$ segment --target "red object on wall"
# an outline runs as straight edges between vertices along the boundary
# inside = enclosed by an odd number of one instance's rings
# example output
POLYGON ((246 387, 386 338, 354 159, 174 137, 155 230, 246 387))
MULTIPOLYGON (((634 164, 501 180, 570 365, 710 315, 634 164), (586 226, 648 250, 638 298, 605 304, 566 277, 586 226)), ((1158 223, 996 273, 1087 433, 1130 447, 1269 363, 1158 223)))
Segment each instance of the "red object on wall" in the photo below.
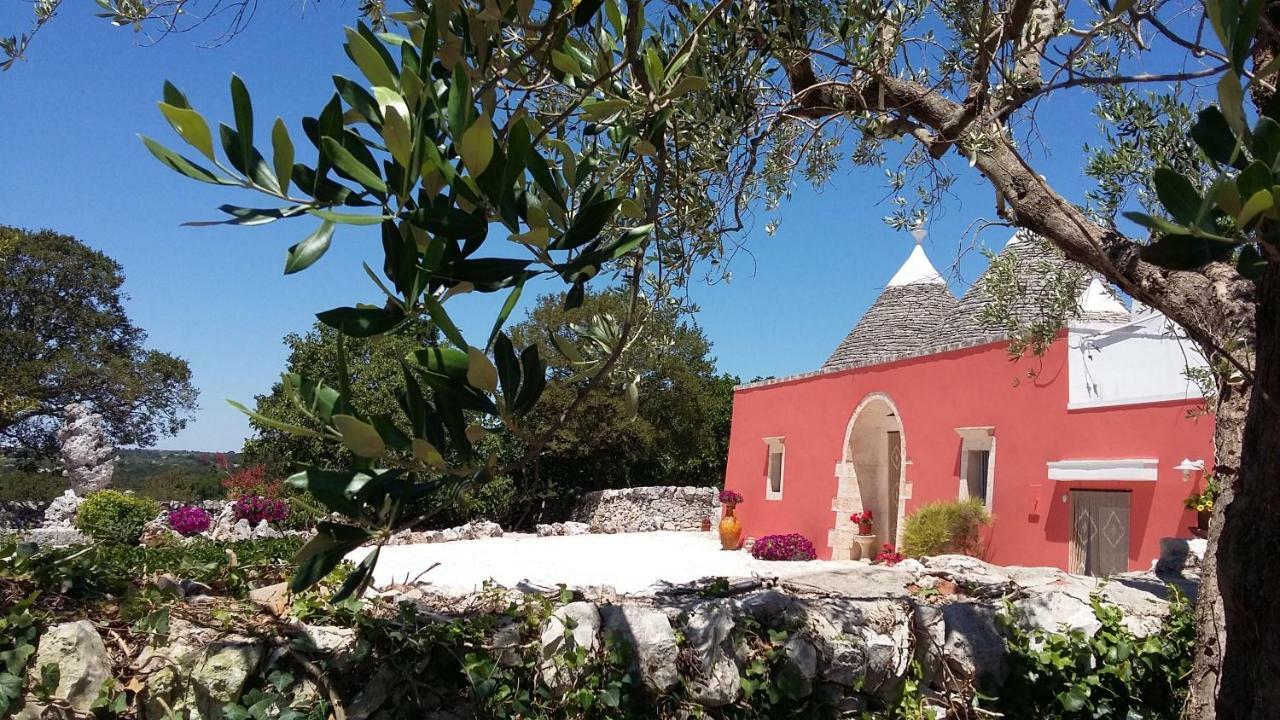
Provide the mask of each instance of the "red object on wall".
POLYGON ((999 564, 1068 567, 1073 531, 1071 490, 1129 491, 1128 565, 1130 570, 1145 569, 1158 556, 1161 537, 1186 537, 1195 517, 1181 505, 1191 488, 1172 467, 1181 457, 1212 457, 1212 417, 1189 417, 1188 411, 1203 404, 1196 399, 1069 410, 1066 341, 1057 340, 1044 356, 1011 363, 1005 341, 902 360, 745 386, 736 390, 725 487, 745 496, 737 513, 748 535, 794 532, 804 534, 827 559, 845 543, 836 526, 862 507, 849 507, 840 495, 842 469, 851 460, 849 447, 857 408, 874 406, 905 457, 900 486, 878 488, 875 532, 894 536, 881 539, 896 546, 899 518, 883 516, 881 508, 901 503, 906 515, 926 502, 955 499, 963 493, 964 431, 986 431, 994 440, 988 493, 993 520, 986 559, 999 564), (1157 480, 1048 480, 1048 463, 1069 459, 1115 459, 1158 458, 1157 480), (766 499, 770 442, 785 444, 784 474, 777 499, 766 499))

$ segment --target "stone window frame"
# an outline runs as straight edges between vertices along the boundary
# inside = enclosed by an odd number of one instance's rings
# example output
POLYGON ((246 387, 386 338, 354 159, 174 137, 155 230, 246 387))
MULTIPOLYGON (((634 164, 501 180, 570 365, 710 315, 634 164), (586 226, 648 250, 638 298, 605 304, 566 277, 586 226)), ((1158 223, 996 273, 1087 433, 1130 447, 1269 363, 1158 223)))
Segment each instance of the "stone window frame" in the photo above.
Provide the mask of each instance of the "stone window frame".
POLYGON ((765 489, 765 501, 778 501, 782 500, 785 487, 785 465, 786 461, 785 444, 785 436, 771 436, 763 438, 766 448, 766 466, 764 475, 765 489), (780 456, 779 467, 778 490, 773 492, 770 474, 771 458, 776 453, 780 456))
POLYGON ((968 484, 969 459, 971 451, 985 451, 989 453, 987 463, 986 494, 982 499, 985 507, 989 510, 993 508, 995 492, 996 468, 996 440, 993 426, 955 427, 955 431, 961 439, 960 467, 957 498, 961 500, 969 499, 968 484))

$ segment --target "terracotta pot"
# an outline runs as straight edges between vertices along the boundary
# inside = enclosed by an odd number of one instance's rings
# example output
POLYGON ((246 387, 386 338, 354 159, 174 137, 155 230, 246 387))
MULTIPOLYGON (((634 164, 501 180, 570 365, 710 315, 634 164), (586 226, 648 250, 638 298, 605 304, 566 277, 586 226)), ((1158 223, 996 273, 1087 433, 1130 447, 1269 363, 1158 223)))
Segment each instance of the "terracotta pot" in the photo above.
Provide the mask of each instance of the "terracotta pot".
POLYGON ((1188 528, 1193 537, 1203 539, 1207 537, 1211 511, 1197 511, 1197 525, 1193 527, 1188 528))
POLYGON ((873 534, 873 530, 872 523, 860 523, 858 526, 858 530, 860 535, 869 535, 873 534))
POLYGON ((719 525, 719 532, 722 549, 727 550, 736 550, 740 546, 742 533, 741 522, 734 516, 735 504, 725 504, 723 515, 719 525))

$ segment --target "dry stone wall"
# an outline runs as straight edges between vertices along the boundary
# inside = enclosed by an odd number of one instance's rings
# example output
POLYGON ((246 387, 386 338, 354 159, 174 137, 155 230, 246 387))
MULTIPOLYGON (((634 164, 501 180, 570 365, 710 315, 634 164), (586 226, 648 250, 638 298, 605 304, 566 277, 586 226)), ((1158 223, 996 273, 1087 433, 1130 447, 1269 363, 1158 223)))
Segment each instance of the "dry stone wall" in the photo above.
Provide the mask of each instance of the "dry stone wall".
MULTIPOLYGON (((916 666, 926 690, 965 693, 974 688, 995 696, 1010 672, 1006 634, 999 616, 1025 631, 1096 633, 1102 624, 1093 607, 1094 597, 1121 610, 1123 626, 1139 640, 1158 632, 1169 611, 1167 582, 1194 593, 1195 584, 1182 576, 1131 572, 1105 581, 1046 568, 997 567, 965 556, 940 556, 886 566, 854 565, 784 580, 740 579, 711 593, 705 585, 672 587, 655 595, 625 597, 581 590, 574 601, 558 604, 539 625, 499 624, 467 652, 490 655, 502 668, 519 667, 527 660, 535 667, 533 681, 557 699, 576 687, 585 691, 583 657, 601 657, 613 643, 620 643, 637 691, 652 699, 671 696, 689 704, 690 717, 745 700, 751 667, 766 661, 781 663, 794 703, 814 693, 837 699, 847 718, 895 701, 916 666), (780 655, 760 655, 765 639, 782 645, 780 655)), ((359 636, 355 627, 309 625, 297 620, 275 626, 288 637, 244 636, 197 624, 208 612, 187 614, 174 609, 168 633, 114 661, 146 681, 139 694, 141 719, 226 717, 221 707, 243 700, 244 690, 270 671, 272 660, 304 652, 317 667, 351 669, 359 636)), ((52 663, 62 668, 57 687, 46 700, 29 695, 17 718, 36 720, 50 700, 84 714, 117 671, 95 624, 83 620, 50 626, 40 638, 35 662, 29 666, 28 688, 39 683, 39 668, 52 663)), ((382 665, 361 667, 356 673, 371 680, 348 689, 343 701, 348 718, 392 718, 392 695, 408 696, 412 682, 395 656, 365 655, 366 660, 381 657, 382 665)), ((417 607, 422 623, 446 622, 495 602, 494 597, 441 602, 426 585, 394 587, 378 594, 392 607, 417 607)), ((430 691, 412 694, 421 718, 479 719, 484 715, 430 691)), ((315 707, 317 694, 300 672, 285 691, 296 709, 315 707)))
POLYGON ((718 488, 704 487, 649 486, 595 491, 584 496, 573 513, 573 521, 588 525, 592 532, 614 533, 665 530, 697 531, 701 529, 704 519, 714 519, 719 510, 718 488))

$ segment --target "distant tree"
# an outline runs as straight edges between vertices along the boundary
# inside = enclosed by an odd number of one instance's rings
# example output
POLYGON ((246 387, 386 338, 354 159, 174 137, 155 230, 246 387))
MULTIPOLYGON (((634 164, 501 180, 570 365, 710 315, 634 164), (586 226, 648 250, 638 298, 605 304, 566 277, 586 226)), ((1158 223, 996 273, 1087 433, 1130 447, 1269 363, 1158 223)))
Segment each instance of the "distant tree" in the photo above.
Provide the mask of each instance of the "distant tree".
MULTIPOLYGON (((724 478, 733 389, 739 379, 717 372, 709 340, 683 309, 669 305, 641 310, 638 320, 642 329, 623 353, 603 390, 586 396, 545 448, 536 465, 516 478, 517 506, 528 514, 524 522, 559 515, 580 494, 598 489, 650 485, 718 485, 724 478), (639 400, 630 408, 626 386, 634 382, 639 400)), ((617 318, 627 311, 627 293, 617 289, 587 294, 581 306, 565 311, 563 294, 543 295, 524 321, 511 327, 512 340, 520 345, 538 344, 549 361, 551 382, 528 422, 541 428, 565 413, 586 377, 579 374, 579 366, 557 350, 578 342, 574 326, 581 327, 600 315, 617 318)), ((520 451, 523 445, 510 435, 504 441, 505 452, 520 451)))
POLYGON ((121 265, 72 237, 46 230, 35 232, 0 226, 0 453, 29 458, 47 456, 54 450, 63 406, 73 402, 87 403, 102 415, 108 433, 118 445, 153 445, 160 436, 175 434, 185 426, 196 405, 197 395, 186 360, 144 347, 146 333, 132 324, 123 306, 121 265))

